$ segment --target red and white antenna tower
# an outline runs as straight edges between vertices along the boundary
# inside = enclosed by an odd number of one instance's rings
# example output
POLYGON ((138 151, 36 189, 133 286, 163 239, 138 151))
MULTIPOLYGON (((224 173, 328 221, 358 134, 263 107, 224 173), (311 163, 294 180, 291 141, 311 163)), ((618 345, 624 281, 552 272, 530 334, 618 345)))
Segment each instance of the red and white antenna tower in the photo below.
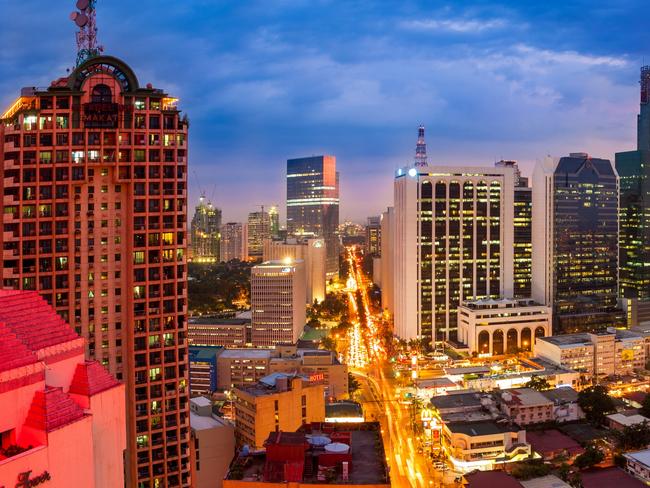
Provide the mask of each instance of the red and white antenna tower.
POLYGON ((77 49, 77 55, 76 66, 80 65, 86 60, 101 54, 103 47, 97 44, 97 33, 95 7, 96 0, 77 0, 76 5, 78 11, 74 11, 70 14, 70 18, 77 26, 80 30, 76 33, 77 49))

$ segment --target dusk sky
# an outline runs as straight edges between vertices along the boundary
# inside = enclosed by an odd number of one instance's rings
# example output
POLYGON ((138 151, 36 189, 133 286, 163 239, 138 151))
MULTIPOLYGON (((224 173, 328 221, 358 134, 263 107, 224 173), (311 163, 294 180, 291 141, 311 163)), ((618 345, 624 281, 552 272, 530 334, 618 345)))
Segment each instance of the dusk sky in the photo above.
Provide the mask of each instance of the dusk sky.
MULTIPOLYGON (((530 174, 535 160, 547 154, 559 156, 580 150, 611 159, 615 151, 635 149, 639 70, 644 54, 650 63, 650 35, 647 0, 490 2, 274 0, 242 1, 174 0, 98 0, 99 39, 106 53, 122 59, 134 69, 142 86, 150 82, 181 99, 180 106, 190 117, 190 216, 201 189, 223 210, 224 221, 241 220, 257 205, 279 203, 284 217, 286 159, 323 153, 336 155, 341 178, 341 218, 362 221, 391 204, 393 171, 413 160, 418 124, 426 125, 429 161, 438 164, 490 165, 502 158, 519 160, 525 174, 530 174)), ((76 53, 73 23, 67 19, 74 6, 74 0, 0 0, 0 103, 3 112, 24 86, 45 86, 73 66, 76 53)))

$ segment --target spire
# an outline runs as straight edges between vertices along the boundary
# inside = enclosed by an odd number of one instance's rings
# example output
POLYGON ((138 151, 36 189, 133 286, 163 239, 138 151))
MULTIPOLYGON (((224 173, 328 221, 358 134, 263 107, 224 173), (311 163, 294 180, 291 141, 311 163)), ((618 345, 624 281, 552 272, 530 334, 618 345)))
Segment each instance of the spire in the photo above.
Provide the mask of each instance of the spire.
POLYGON ((77 49, 77 55, 76 66, 80 65, 87 60, 100 55, 104 47, 97 45, 97 34, 95 10, 96 0, 77 0, 76 7, 79 11, 74 11, 70 14, 70 18, 80 30, 76 33, 77 49))
POLYGON ((416 147, 415 164, 418 167, 427 166, 428 162, 427 163, 426 145, 424 137, 424 126, 420 125, 418 129, 418 138, 416 147))

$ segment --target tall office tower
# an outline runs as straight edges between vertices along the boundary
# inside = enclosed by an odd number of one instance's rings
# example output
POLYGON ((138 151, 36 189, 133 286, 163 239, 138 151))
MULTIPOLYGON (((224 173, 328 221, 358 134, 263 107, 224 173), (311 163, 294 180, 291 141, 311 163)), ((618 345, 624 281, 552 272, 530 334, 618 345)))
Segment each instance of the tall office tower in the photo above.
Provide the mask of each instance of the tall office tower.
POLYGON ((269 215, 271 226, 271 237, 275 239, 279 237, 280 233, 280 223, 278 207, 276 206, 271 206, 269 210, 269 215))
POLYGON ((254 260, 262 258, 263 252, 263 241, 271 238, 271 221, 268 211, 267 213, 262 206, 261 211, 249 213, 247 228, 247 250, 248 258, 254 260))
POLYGON ((431 343, 457 338, 457 307, 464 300, 513 295, 513 225, 514 201, 514 172, 512 168, 421 166, 412 166, 397 171, 394 187, 394 220, 392 241, 393 254, 393 283, 395 334, 404 339, 421 338, 431 343))
POLYGON ((288 238, 284 240, 264 240, 263 261, 279 261, 287 259, 300 260, 304 260, 306 285, 306 304, 313 304, 314 300, 320 302, 325 299, 326 291, 326 251, 324 240, 319 238, 305 239, 288 238))
POLYGON ((302 334, 306 320, 306 290, 304 260, 285 260, 283 261, 268 261, 253 267, 251 271, 251 295, 252 327, 251 340, 254 347, 266 347, 284 343, 295 343, 302 334))
POLYGON ((394 314, 394 249, 394 207, 388 207, 386 211, 381 214, 381 269, 380 273, 381 279, 381 298, 382 308, 392 314, 394 314))
POLYGON ((241 223, 230 222, 225 224, 221 228, 220 257, 220 261, 227 262, 235 259, 243 261, 247 259, 247 241, 245 238, 245 231, 246 225, 241 223))
POLYGON ((211 202, 202 195, 199 200, 199 204, 196 206, 194 216, 191 222, 191 241, 192 261, 200 263, 211 263, 218 262, 220 258, 220 244, 221 210, 213 206, 211 202))
POLYGON ((514 171, 514 240, 513 287, 513 298, 531 298, 532 262, 532 189, 528 184, 528 178, 522 177, 516 161, 509 161, 503 160, 495 163, 495 167, 511 167, 514 171))
POLYGON ((381 216, 373 216, 367 218, 366 233, 366 253, 377 256, 381 254, 381 216))
POLYGON ((618 175, 609 160, 592 158, 584 153, 573 153, 558 160, 548 157, 537 163, 533 176, 533 266, 532 295, 536 301, 553 307, 555 332, 584 332, 622 325, 622 313, 617 308, 618 242, 618 175))
POLYGON ((160 89, 140 86, 132 68, 112 56, 97 56, 84 61, 66 77, 57 79, 48 88, 25 88, 12 106, 1 116, 0 131, 3 191, 2 277, 4 287, 38 291, 87 342, 86 356, 98 360, 126 385, 127 426, 126 483, 127 487, 190 486, 186 324, 187 301, 186 240, 187 120, 180 115, 176 100, 160 89))
POLYGON ((616 168, 620 179, 619 222, 619 294, 622 304, 627 311, 628 325, 632 326, 644 321, 650 320, 650 268, 646 263, 650 262, 650 66, 646 66, 641 69, 641 89, 640 112, 638 119, 638 148, 634 151, 616 153, 616 168))
POLYGON ((339 175, 336 169, 336 158, 332 156, 316 156, 303 158, 287 160, 287 228, 289 236, 323 237, 326 243, 327 261, 327 277, 332 277, 338 274, 339 256, 339 240, 337 234, 337 230, 339 222, 339 175))

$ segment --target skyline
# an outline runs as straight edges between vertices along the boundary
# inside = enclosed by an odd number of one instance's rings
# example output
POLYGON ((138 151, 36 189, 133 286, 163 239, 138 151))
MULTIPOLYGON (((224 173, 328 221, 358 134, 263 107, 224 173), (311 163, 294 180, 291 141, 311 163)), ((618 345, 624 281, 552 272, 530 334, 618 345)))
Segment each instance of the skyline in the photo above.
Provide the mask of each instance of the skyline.
MULTIPOLYGON (((215 204, 223 210, 224 221, 240 221, 259 204, 279 204, 283 222, 286 159, 317 154, 336 155, 341 178, 341 220, 364 221, 366 216, 379 214, 392 200, 393 169, 413 162, 418 124, 425 124, 430 164, 492 165, 498 159, 517 159, 526 177, 532 174, 532 163, 548 154, 559 157, 578 150, 613 160, 614 152, 635 148, 638 101, 638 75, 650 34, 643 27, 642 2, 627 1, 612 9, 603 2, 578 2, 545 10, 529 2, 522 5, 505 2, 465 2, 462 8, 449 5, 427 10, 423 1, 370 5, 328 1, 277 0, 237 5, 145 0, 125 17, 127 2, 98 3, 99 39, 107 54, 123 59, 138 70, 141 84, 152 83, 180 96, 180 106, 193 123, 190 141, 190 208, 194 207, 202 188, 215 204), (626 29, 612 30, 614 25, 625 25, 626 29)), ((25 85, 47 85, 56 74, 64 77, 75 61, 74 26, 67 18, 75 3, 0 0, 7 22, 0 31, 0 43, 13 46, 0 54, 0 104, 6 108, 25 85), (41 32, 43 37, 26 36, 24 32, 41 32), (37 9, 42 16, 24 15, 37 9)))

